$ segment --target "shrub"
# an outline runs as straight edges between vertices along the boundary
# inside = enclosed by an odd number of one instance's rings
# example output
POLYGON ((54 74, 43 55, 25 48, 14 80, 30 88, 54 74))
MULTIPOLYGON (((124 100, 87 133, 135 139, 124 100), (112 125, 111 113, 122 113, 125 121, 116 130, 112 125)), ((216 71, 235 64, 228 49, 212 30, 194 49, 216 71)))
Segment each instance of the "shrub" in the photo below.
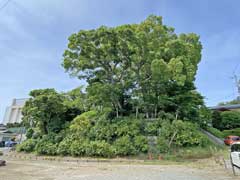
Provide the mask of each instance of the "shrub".
POLYGON ((236 111, 226 111, 221 113, 222 121, 221 125, 222 129, 223 130, 227 130, 231 129, 238 128, 240 127, 240 112, 236 111))
POLYGON ((88 134, 88 138, 92 140, 98 140, 102 141, 103 140, 109 143, 111 143, 116 135, 116 126, 112 124, 110 120, 105 118, 100 118, 96 123, 91 129, 88 134))
POLYGON ((119 137, 127 136, 131 137, 135 137, 135 136, 139 135, 144 132, 144 124, 143 120, 139 119, 131 118, 133 117, 130 117, 126 118, 118 118, 114 119, 113 123, 116 129, 116 135, 119 137))
POLYGON ((141 153, 146 153, 148 150, 148 139, 144 136, 140 135, 135 137, 134 138, 134 145, 137 152, 139 153, 143 152, 141 153))
POLYGON ((71 139, 67 138, 64 139, 64 140, 59 143, 57 150, 57 154, 60 155, 66 155, 71 154, 70 147, 72 143, 71 139))
POLYGON ((159 129, 160 127, 157 122, 150 122, 146 123, 145 131, 147 135, 152 136, 157 136, 158 134, 159 129))
POLYGON ((4 155, 3 154, 2 150, 1 152, 0 150, 0 156, 4 155))
POLYGON ((222 129, 222 125, 221 127, 222 123, 222 119, 221 114, 219 111, 213 111, 212 116, 212 125, 213 127, 221 130, 222 129))
POLYGON ((86 155, 91 156, 109 157, 112 157, 113 155, 113 147, 112 149, 111 145, 104 141, 91 141, 87 147, 86 151, 86 155))
POLYGON ((34 130, 31 128, 29 128, 26 133, 26 135, 27 139, 33 138, 32 137, 34 133, 34 130))
POLYGON ((43 139, 41 139, 41 141, 40 139, 36 145, 35 150, 37 154, 44 155, 56 155, 57 153, 57 144, 55 144, 47 140, 43 139))
POLYGON ((118 138, 114 143, 113 145, 115 149, 115 155, 125 156, 128 155, 134 155, 136 154, 136 150, 131 141, 130 137, 128 136, 123 136, 119 138, 118 138))
POLYGON ((96 113, 95 111, 89 111, 87 112, 86 112, 78 116, 71 122, 70 129, 71 132, 74 133, 79 136, 87 136, 87 135, 89 131, 92 126, 92 121, 96 120, 95 119, 96 113))
POLYGON ((164 152, 168 151, 171 146, 172 145, 180 147, 199 146, 203 146, 201 147, 207 146, 210 142, 207 137, 202 134, 198 129, 198 128, 199 127, 192 123, 188 122, 184 122, 180 120, 176 120, 171 123, 168 121, 164 122, 161 129, 160 134, 158 141, 158 148, 160 152, 164 152))
POLYGON ((37 141, 32 139, 29 139, 25 141, 18 145, 17 144, 16 150, 19 152, 23 151, 24 152, 30 152, 34 151, 34 149, 36 145, 37 141))
POLYGON ((89 143, 89 142, 82 140, 75 140, 71 143, 70 148, 70 152, 72 156, 81 156, 86 155, 86 150, 89 143))
POLYGON ((165 153, 169 151, 169 148, 167 140, 163 137, 158 137, 157 142, 157 148, 160 153, 165 153))
POLYGON ((239 136, 240 136, 240 128, 234 128, 236 129, 226 130, 225 130, 222 132, 224 137, 232 135, 239 136))

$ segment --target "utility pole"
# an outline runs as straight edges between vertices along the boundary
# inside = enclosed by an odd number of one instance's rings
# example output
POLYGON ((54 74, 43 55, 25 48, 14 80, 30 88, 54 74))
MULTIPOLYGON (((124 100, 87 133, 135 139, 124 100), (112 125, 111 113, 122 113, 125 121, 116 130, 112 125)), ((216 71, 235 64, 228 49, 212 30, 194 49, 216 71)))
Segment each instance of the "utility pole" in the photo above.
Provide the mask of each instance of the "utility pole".
POLYGON ((240 100, 240 81, 239 77, 235 74, 234 73, 234 77, 236 85, 238 92, 237 100, 240 100))

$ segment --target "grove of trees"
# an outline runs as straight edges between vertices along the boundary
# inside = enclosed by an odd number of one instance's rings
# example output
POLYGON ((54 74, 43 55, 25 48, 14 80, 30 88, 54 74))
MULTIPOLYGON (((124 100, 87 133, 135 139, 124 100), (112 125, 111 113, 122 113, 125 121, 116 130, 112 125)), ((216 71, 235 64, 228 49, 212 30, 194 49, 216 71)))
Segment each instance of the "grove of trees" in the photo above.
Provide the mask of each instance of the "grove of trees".
POLYGON ((145 20, 138 24, 129 24, 116 27, 108 27, 104 26, 91 30, 81 30, 77 33, 72 34, 69 38, 68 48, 64 52, 62 65, 69 74, 86 82, 86 86, 77 88, 69 92, 59 93, 52 89, 46 89, 34 90, 30 92, 31 98, 26 104, 23 110, 24 123, 27 128, 27 140, 17 147, 19 151, 36 152, 40 154, 59 155, 90 156, 122 156, 150 152, 148 136, 157 136, 158 145, 155 149, 159 152, 168 152, 172 147, 205 146, 210 142, 198 131, 198 127, 206 124, 210 114, 204 105, 203 98, 196 90, 194 83, 198 65, 201 59, 201 44, 197 35, 192 33, 188 34, 176 34, 173 28, 163 25, 161 17, 151 15, 145 20))

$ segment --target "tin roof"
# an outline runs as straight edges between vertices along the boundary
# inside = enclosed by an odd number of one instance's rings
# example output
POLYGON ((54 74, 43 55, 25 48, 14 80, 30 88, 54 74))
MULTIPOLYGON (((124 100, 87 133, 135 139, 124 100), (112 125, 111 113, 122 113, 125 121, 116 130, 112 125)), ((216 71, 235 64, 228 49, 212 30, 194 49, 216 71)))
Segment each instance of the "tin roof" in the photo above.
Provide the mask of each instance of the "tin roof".
POLYGON ((240 104, 235 104, 233 105, 223 105, 219 106, 209 107, 210 110, 229 110, 236 109, 240 109, 240 104))

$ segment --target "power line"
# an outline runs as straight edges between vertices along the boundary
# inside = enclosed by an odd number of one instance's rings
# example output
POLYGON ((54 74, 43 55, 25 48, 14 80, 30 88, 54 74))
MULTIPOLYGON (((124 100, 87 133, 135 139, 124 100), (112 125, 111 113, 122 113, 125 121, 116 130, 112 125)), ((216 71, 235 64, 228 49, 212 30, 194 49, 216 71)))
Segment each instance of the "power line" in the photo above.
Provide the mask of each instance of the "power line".
POLYGON ((238 69, 240 65, 240 62, 237 64, 236 65, 233 72, 235 74, 238 69))
POLYGON ((4 9, 9 3, 11 0, 7 0, 0 8, 0 11, 4 9))

